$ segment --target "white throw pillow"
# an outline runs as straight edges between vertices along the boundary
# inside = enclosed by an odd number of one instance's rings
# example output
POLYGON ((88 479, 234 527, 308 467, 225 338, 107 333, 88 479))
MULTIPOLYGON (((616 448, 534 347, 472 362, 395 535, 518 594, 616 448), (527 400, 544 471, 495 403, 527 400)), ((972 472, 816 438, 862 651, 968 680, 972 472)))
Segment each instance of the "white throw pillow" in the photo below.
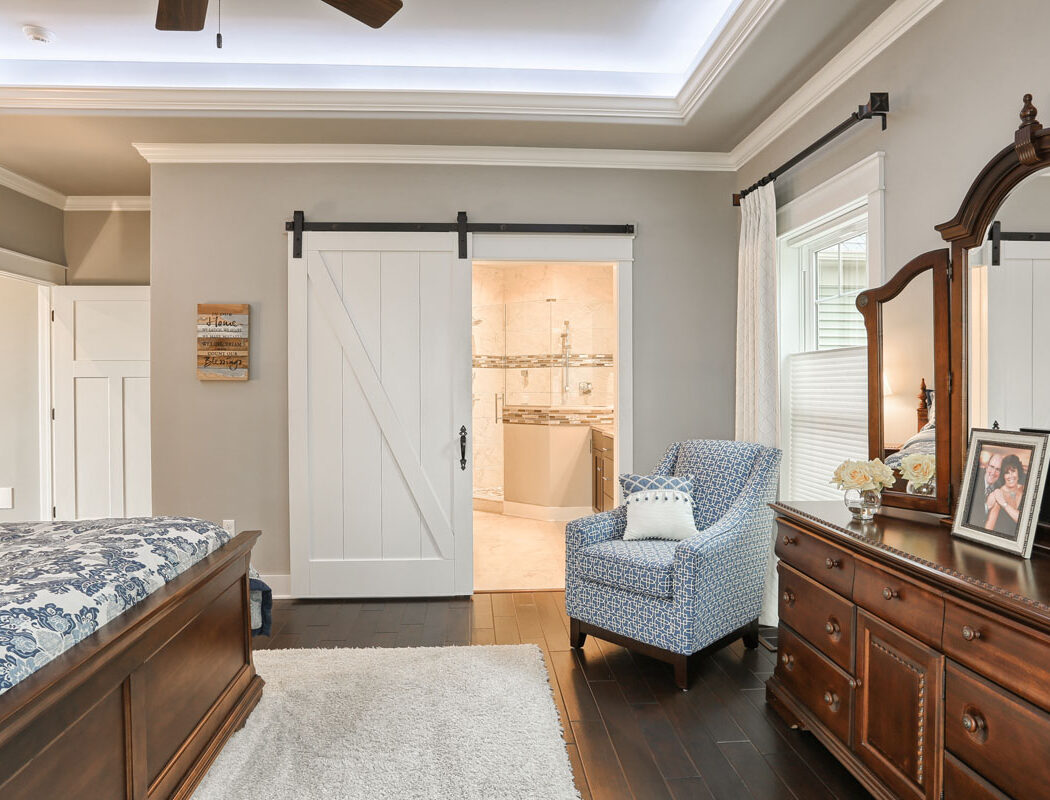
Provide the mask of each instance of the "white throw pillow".
POLYGON ((695 525, 692 499, 689 493, 682 491, 658 489, 633 492, 626 498, 627 522, 623 540, 660 539, 679 541, 687 538, 698 532, 695 525))

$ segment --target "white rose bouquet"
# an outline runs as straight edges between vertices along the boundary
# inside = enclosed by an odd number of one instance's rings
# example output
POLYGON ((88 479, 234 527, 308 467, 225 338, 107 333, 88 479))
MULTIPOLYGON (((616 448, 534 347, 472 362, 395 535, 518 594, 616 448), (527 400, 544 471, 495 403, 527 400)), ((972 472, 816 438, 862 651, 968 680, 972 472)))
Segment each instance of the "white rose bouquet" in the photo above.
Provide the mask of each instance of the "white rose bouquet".
POLYGON ((842 490, 876 491, 881 492, 883 488, 888 488, 894 486, 896 480, 893 470, 886 466, 880 459, 876 458, 868 461, 846 460, 835 469, 830 483, 842 490))
POLYGON ((903 477, 914 487, 926 486, 936 475, 936 454, 910 454, 902 458, 900 470, 903 477))

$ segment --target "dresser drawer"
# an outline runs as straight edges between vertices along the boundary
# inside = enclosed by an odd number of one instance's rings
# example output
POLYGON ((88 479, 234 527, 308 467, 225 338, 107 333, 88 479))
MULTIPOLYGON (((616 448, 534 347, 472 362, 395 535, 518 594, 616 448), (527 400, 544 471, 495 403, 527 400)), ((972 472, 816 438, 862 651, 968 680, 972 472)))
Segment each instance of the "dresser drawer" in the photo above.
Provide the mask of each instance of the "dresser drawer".
POLYGON ((852 556, 843 550, 780 519, 778 523, 778 533, 775 548, 778 557, 800 571, 812 577, 822 584, 847 597, 851 595, 854 578, 854 561, 852 556))
POLYGON ((1047 777, 1050 736, 1050 715, 953 662, 948 662, 946 673, 945 712, 945 747, 967 765, 1016 800, 1045 800, 1050 788, 1047 777))
POLYGON ((1010 798, 949 753, 945 753, 944 762, 944 800, 1010 800, 1010 798))
POLYGON ((956 600, 948 599, 946 605, 943 639, 943 649, 946 655, 1002 685, 1046 710, 1050 710, 1050 637, 1029 628, 1022 628, 1011 622, 956 600))
POLYGON ((777 568, 779 575, 779 618, 835 662, 839 666, 849 672, 853 672, 854 643, 853 639, 855 608, 853 604, 784 563, 780 563, 777 568))
POLYGON ((847 674, 782 623, 778 633, 778 660, 775 674, 782 684, 836 736, 845 743, 849 745, 851 731, 855 681, 847 674))
POLYGON ((853 598, 857 604, 928 644, 939 648, 944 616, 944 602, 941 597, 898 575, 862 563, 857 565, 853 593, 853 598))

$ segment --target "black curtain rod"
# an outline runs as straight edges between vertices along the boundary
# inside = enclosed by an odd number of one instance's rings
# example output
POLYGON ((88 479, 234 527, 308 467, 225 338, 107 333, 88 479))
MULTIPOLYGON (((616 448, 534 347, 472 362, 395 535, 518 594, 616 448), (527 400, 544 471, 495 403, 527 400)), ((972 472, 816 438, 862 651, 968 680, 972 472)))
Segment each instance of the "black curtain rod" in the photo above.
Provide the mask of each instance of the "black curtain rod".
POLYGON ((773 181, 816 152, 859 122, 876 117, 881 118, 882 131, 886 129, 889 109, 889 97, 887 92, 871 92, 868 104, 860 106, 850 117, 772 172, 760 179, 750 186, 733 195, 733 206, 739 206, 742 198, 756 189, 773 181))
POLYGON ((1001 222, 997 220, 991 225, 987 239, 992 242, 992 266, 999 266, 1001 259, 1001 241, 1045 241, 1050 242, 1050 232, 1015 232, 1002 231, 1001 222))
POLYGON ((469 223, 465 210, 458 212, 456 222, 444 223, 349 222, 307 222, 303 211, 298 210, 293 213, 293 220, 286 223, 286 231, 293 232, 293 258, 302 258, 302 231, 376 232, 457 232, 459 236, 459 258, 467 258, 467 233, 547 233, 570 234, 635 234, 634 224, 619 224, 607 225, 585 224, 491 223, 469 223))

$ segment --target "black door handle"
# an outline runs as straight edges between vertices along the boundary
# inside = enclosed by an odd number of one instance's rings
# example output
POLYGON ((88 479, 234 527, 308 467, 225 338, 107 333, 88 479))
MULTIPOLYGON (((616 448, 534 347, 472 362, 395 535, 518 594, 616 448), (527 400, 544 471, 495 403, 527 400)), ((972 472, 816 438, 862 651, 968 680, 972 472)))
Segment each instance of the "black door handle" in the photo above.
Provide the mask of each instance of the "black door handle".
POLYGON ((461 455, 460 464, 461 470, 465 470, 467 462, 466 455, 467 430, 465 426, 461 426, 459 433, 461 455))

